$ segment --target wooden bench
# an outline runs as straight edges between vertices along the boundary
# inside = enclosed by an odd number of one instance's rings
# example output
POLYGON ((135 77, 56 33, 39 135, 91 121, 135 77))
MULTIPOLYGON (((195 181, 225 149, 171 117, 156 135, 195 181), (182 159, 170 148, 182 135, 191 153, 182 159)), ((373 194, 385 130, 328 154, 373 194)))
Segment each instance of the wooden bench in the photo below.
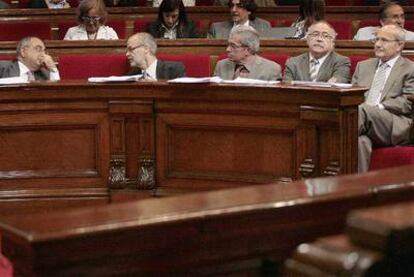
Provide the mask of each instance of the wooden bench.
POLYGON ((175 274, 197 275, 206 274, 214 275, 231 274, 258 274, 264 270, 264 264, 268 264, 267 270, 273 269, 291 254, 292 250, 301 243, 319 237, 343 232, 346 215, 351 209, 410 200, 414 195, 414 170, 412 166, 369 174, 344 176, 336 178, 310 179, 285 185, 272 184, 188 195, 184 196, 108 205, 102 205, 89 208, 56 211, 45 214, 27 214, 0 219, 2 253, 11 260, 17 276, 68 276, 97 275, 102 276, 136 274, 146 275, 175 274))

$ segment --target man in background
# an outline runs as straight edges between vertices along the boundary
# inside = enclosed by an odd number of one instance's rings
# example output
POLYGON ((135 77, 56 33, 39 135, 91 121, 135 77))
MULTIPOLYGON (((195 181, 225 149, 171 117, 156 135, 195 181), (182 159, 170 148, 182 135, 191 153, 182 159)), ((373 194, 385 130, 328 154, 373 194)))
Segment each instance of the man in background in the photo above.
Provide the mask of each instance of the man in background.
POLYGON ((183 64, 179 62, 162 61, 157 59, 156 55, 157 45, 155 39, 148 33, 141 32, 133 35, 128 39, 126 55, 132 68, 128 75, 143 74, 143 78, 148 80, 169 79, 173 79, 185 76, 185 68, 183 64))
POLYGON ((395 2, 387 2, 380 8, 379 15, 379 22, 381 26, 371 26, 360 28, 357 32, 353 39, 356 40, 371 40, 375 38, 376 33, 380 27, 391 24, 396 25, 405 30, 405 40, 414 40, 414 32, 409 31, 404 29, 405 21, 405 15, 402 6, 395 2))
POLYGON ((50 55, 46 54, 45 50, 46 50, 45 46, 42 40, 36 37, 26 37, 19 41, 17 45, 17 60, 13 61, 0 61, 0 78, 13 77, 21 77, 29 81, 38 80, 60 80, 60 76, 55 63, 50 55))
POLYGON ((305 53, 287 60, 285 69, 284 80, 289 81, 297 80, 298 81, 327 82, 350 83, 350 66, 351 66, 349 58, 342 56, 334 51, 334 44, 336 36, 336 33, 333 27, 325 21, 320 21, 311 25, 306 36, 309 51, 305 53))
POLYGON ((228 40, 228 46, 226 50, 228 55, 228 58, 218 62, 215 69, 214 75, 226 80, 236 79, 238 77, 264 80, 268 81, 273 80, 281 80, 281 67, 276 63, 257 55, 260 47, 260 42, 258 33, 251 26, 241 26, 236 28, 232 31, 228 40))
POLYGON ((271 27, 270 23, 267 21, 256 17, 255 12, 257 8, 256 3, 252 0, 229 0, 229 6, 232 19, 228 21, 214 23, 212 24, 208 33, 207 38, 214 39, 228 39, 229 35, 233 28, 240 26, 251 26, 257 31, 260 36, 264 36, 267 35, 268 31, 271 27))
POLYGON ((358 63, 352 81, 353 84, 370 88, 365 97, 365 102, 359 106, 358 168, 359 172, 364 172, 368 170, 370 162, 372 147, 381 147, 399 145, 404 145, 410 143, 410 130, 412 123, 412 105, 407 96, 414 95, 414 63, 408 59, 401 56, 404 45, 404 31, 398 25, 386 25, 378 30, 375 39, 375 45, 374 49, 376 58, 372 58, 358 63))

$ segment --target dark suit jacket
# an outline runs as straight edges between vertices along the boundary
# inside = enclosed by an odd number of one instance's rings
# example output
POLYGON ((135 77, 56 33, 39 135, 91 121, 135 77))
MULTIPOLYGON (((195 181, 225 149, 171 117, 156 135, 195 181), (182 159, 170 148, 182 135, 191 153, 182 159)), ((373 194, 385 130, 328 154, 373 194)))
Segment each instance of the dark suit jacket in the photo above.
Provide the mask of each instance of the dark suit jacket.
MULTIPOLYGON (((321 66, 318 73, 317 77, 317 81, 323 82, 327 82, 330 78, 335 77, 338 83, 350 83, 350 66, 351 66, 349 58, 336 53, 332 51, 321 66)), ((293 80, 300 81, 310 81, 309 68, 309 53, 307 52, 298 56, 290 58, 286 61, 286 65, 285 69, 284 80, 289 81, 293 80)))
MULTIPOLYGON (((187 24, 181 23, 177 26, 177 38, 198 38, 199 34, 196 28, 194 23, 192 21, 188 21, 187 24)), ((154 22, 152 22, 146 26, 145 31, 145 32, 149 33, 155 38, 163 38, 164 32, 161 21, 157 20, 154 22)))
MULTIPOLYGON (((20 75, 20 71, 17 60, 13 61, 0 61, 0 78, 15 77, 21 76, 20 75)), ((48 71, 43 69, 42 69, 35 71, 34 74, 36 80, 49 80, 50 75, 48 71)))
POLYGON ((138 6, 138 1, 136 0, 120 0, 115 6, 114 3, 112 0, 105 0, 105 6, 108 7, 127 7, 138 6))
MULTIPOLYGON (((186 75, 185 71, 185 67, 181 62, 177 62, 165 61, 157 60, 156 76, 158 80, 163 79, 170 80, 168 79, 173 79, 181 77, 183 77, 186 75)), ((126 74, 129 75, 134 75, 141 74, 142 70, 138 68, 133 68, 126 74)))

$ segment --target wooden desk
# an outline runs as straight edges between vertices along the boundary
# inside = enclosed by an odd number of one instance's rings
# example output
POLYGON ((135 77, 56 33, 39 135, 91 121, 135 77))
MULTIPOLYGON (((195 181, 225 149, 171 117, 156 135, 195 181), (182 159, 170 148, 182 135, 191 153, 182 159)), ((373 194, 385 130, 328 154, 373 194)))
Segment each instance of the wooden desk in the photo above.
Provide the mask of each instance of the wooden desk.
POLYGON ((13 262, 17 276, 109 276, 127 274, 155 275, 166 274, 199 275, 250 274, 259 275, 262 260, 283 261, 299 243, 318 237, 342 232, 346 215, 352 209, 412 199, 414 195, 414 166, 360 175, 304 180, 287 185, 274 184, 202 193, 162 199, 153 199, 121 204, 106 205, 44 214, 33 214, 1 219, 0 228, 2 251, 13 262))
POLYGON ((345 89, 297 87, 284 84, 267 87, 257 87, 226 85, 174 85, 163 82, 108 84, 92 84, 81 81, 36 83, 22 86, 0 88, 0 149, 6 149, 0 159, 0 204, 6 207, 0 213, 14 210, 13 205, 5 205, 5 200, 50 199, 102 199, 108 196, 107 188, 143 190, 157 188, 165 192, 188 192, 278 181, 287 182, 301 178, 349 173, 355 172, 357 168, 357 107, 363 98, 364 88, 345 89))

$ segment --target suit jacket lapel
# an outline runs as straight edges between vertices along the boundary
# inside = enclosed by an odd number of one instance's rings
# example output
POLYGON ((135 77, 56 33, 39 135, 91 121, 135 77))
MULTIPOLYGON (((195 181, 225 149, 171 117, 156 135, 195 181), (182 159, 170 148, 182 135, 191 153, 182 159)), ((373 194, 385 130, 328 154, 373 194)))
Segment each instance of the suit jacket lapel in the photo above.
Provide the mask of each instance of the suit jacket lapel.
POLYGON ((391 90, 397 78, 400 78, 401 70, 401 66, 402 66, 404 61, 403 60, 401 57, 399 57, 391 70, 390 74, 388 77, 383 89, 383 94, 382 92, 380 101, 382 101, 388 93, 390 93, 391 90))
POLYGON ((310 81, 309 66, 309 53, 307 53, 303 55, 301 60, 299 64, 299 73, 302 72, 304 73, 303 80, 310 81))
POLYGON ((164 76, 164 69, 163 71, 164 63, 162 61, 158 60, 157 59, 156 74, 156 78, 159 79, 167 79, 164 76))
POLYGON ((331 65, 333 61, 333 52, 331 52, 326 58, 323 64, 321 64, 319 69, 317 77, 317 81, 325 80, 329 80, 330 78, 331 71, 326 69, 331 69, 333 68, 331 65))

